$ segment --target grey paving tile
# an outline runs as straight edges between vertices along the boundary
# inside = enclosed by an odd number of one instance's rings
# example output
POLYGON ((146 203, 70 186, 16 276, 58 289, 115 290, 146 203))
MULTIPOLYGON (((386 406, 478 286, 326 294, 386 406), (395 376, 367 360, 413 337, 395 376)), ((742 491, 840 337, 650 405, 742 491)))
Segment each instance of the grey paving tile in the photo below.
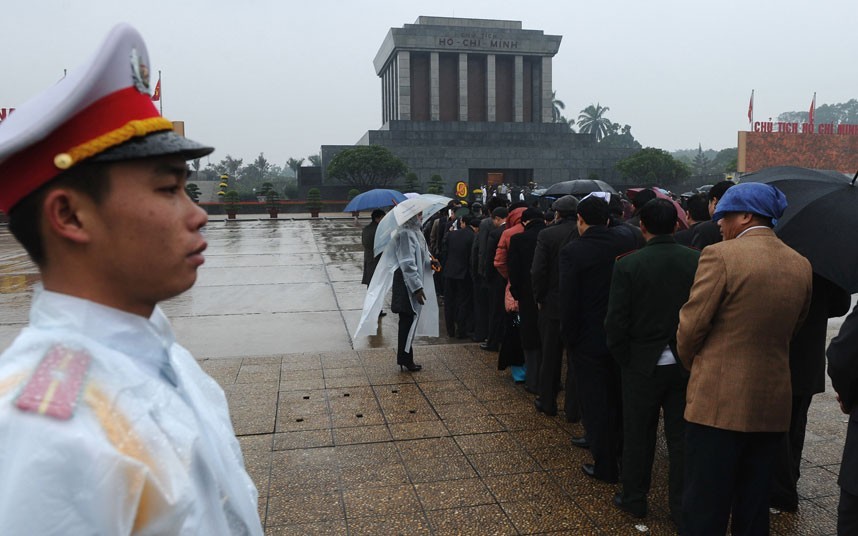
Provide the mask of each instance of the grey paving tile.
POLYGON ((353 519, 365 517, 376 517, 393 514, 417 514, 421 513, 421 507, 412 485, 408 485, 346 490, 343 495, 348 518, 353 519))
POLYGON ((417 535, 427 535, 431 534, 428 523, 422 513, 414 513, 410 514, 395 514, 376 517, 364 517, 348 520, 349 534, 353 536, 377 536, 400 535, 404 536, 417 535))
POLYGON ((500 506, 496 505, 487 505, 463 507, 426 512, 429 522, 434 534, 440 535, 481 534, 506 535, 513 535, 518 533, 500 506))

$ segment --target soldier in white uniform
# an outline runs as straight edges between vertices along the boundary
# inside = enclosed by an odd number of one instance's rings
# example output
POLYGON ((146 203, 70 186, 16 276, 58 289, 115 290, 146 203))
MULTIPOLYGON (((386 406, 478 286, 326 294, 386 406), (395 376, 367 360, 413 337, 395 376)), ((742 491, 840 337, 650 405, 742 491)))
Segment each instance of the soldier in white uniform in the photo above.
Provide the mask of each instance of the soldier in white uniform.
POLYGON ((38 266, 43 280, 34 293, 29 324, 0 358, 0 534, 203 534, 207 535, 262 534, 257 508, 257 491, 245 470, 223 392, 175 339, 168 321, 157 304, 192 287, 207 244, 200 232, 208 217, 183 191, 188 173, 187 160, 209 154, 213 149, 173 134, 171 122, 160 116, 150 100, 150 66, 145 44, 135 29, 123 24, 114 29, 94 58, 51 88, 21 106, 0 125, 0 209, 9 215, 10 229, 38 266))

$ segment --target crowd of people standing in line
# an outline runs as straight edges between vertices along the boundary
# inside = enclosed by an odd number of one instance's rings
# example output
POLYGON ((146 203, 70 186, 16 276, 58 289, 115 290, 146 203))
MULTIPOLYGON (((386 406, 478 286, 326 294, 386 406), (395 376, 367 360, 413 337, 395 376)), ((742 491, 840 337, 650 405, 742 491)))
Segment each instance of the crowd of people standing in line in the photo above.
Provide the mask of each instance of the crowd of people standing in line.
MULTIPOLYGON (((723 182, 686 200, 687 228, 677 232, 679 219, 675 204, 646 188, 635 196, 633 217, 623 220, 623 205, 618 195, 595 193, 580 199, 569 195, 556 200, 548 211, 493 195, 485 206, 475 203, 465 215, 455 202, 422 224, 424 245, 442 268, 434 273, 434 287, 443 303, 447 336, 479 342, 482 350, 498 352, 498 369, 510 369, 512 379, 533 395, 536 412, 558 416, 557 395, 564 390, 565 419, 582 423, 587 435, 572 438, 572 446, 589 449, 594 462, 581 467, 590 478, 623 485, 612 504, 635 517, 645 518, 660 414, 669 454, 669 502, 671 518, 682 534, 724 534, 731 518, 733 534, 768 534, 770 508, 795 512, 798 508, 797 486, 809 406, 813 395, 824 391, 826 320, 848 313, 850 294, 813 272, 809 262, 777 238, 772 229, 787 205, 783 193, 767 184, 723 182), (566 376, 560 377, 566 353, 566 376)), ((854 430, 848 440, 840 482, 842 490, 838 520, 840 534, 858 534, 858 482, 843 477, 856 471, 854 430)), ((856 405, 855 349, 835 340, 829 353, 838 355, 842 369, 834 383, 846 414, 856 405)), ((858 326, 847 333, 846 325, 839 339, 854 338, 858 326)))

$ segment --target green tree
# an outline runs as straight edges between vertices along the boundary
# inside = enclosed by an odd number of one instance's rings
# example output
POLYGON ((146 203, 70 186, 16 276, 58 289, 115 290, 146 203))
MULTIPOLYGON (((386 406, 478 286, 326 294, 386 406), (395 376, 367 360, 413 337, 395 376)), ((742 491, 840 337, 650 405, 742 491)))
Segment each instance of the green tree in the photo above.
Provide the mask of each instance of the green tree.
POLYGON ((352 188, 348 191, 347 196, 348 201, 350 201, 355 197, 360 194, 360 190, 352 188))
POLYGON ((626 148, 639 150, 643 147, 634 137, 631 133, 631 125, 625 125, 620 127, 619 123, 611 123, 608 134, 597 143, 605 147, 626 148))
POLYGON ((595 134, 597 141, 605 137, 608 133, 612 123, 604 114, 609 111, 609 107, 601 107, 599 103, 595 105, 590 105, 581 111, 578 120, 579 132, 586 134, 595 134))
POLYGON ((227 154, 215 167, 219 175, 220 174, 227 174, 232 179, 237 181, 241 179, 239 171, 242 167, 243 159, 236 159, 227 154))
POLYGON ((379 145, 362 145, 343 150, 333 157, 327 167, 327 175, 344 183, 349 186, 363 190, 380 187, 386 187, 393 184, 407 172, 407 166, 387 148, 379 145))
POLYGON ((293 199, 299 196, 299 192, 296 179, 292 178, 287 180, 283 190, 283 192, 286 199, 293 199))
POLYGON ((193 172, 192 176, 194 180, 198 180, 201 166, 201 160, 199 158, 192 160, 191 168, 193 172))
POLYGON ((304 158, 298 159, 290 158, 287 160, 286 165, 292 172, 293 176, 297 177, 298 170, 302 165, 304 161, 304 158))
POLYGON ((263 153, 260 153, 257 158, 243 169, 242 176, 243 179, 250 182, 264 181, 271 167, 267 159, 265 158, 263 153))
POLYGON ((307 157, 307 159, 312 166, 317 167, 321 167, 322 163, 321 162, 321 155, 319 154, 315 154, 307 157))
POLYGON ((712 159, 711 164, 711 168, 713 172, 725 172, 727 173, 736 171, 738 152, 737 147, 721 149, 712 159))
POLYGON ((562 111, 565 110, 565 103, 562 101, 556 98, 556 91, 552 91, 552 114, 553 122, 564 122, 568 123, 568 120, 563 116, 562 111))
MULTIPOLYGON (((827 104, 820 105, 816 107, 814 120, 815 124, 824 124, 828 123, 841 124, 854 124, 858 123, 858 100, 851 99, 845 103, 827 104)), ((801 111, 784 112, 778 115, 777 120, 785 122, 807 122, 809 118, 809 109, 801 111)))
POLYGON ((433 174, 430 178, 428 184, 426 193, 440 195, 442 195, 444 191, 444 184, 443 180, 441 176, 437 174, 433 174))
POLYGON ((210 163, 200 172, 200 175, 195 178, 199 181, 219 181, 221 173, 218 169, 218 165, 210 163))
POLYGON ((702 145, 699 143, 698 151, 693 160, 692 167, 695 175, 706 175, 710 173, 712 168, 710 159, 705 154, 702 149, 702 145))
POLYGON ((655 183, 667 186, 675 184, 690 176, 690 171, 685 164, 675 159, 665 150, 654 148, 646 148, 618 162, 614 167, 626 178, 641 183, 655 183))
POLYGON ((403 185, 403 192, 411 192, 420 193, 421 185, 417 174, 413 172, 410 172, 405 175, 405 179, 403 185))

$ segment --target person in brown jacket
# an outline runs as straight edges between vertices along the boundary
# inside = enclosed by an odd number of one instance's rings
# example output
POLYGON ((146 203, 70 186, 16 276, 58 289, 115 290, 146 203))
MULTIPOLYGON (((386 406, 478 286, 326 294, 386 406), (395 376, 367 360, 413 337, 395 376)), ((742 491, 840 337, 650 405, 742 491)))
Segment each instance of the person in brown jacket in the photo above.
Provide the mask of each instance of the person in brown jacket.
POLYGON ((725 534, 732 511, 732 535, 769 534, 768 504, 773 462, 784 433, 789 429, 791 410, 789 343, 809 310, 813 275, 809 261, 780 241, 771 229, 786 207, 785 195, 774 187, 760 183, 743 183, 727 190, 712 218, 719 224, 724 241, 703 249, 688 302, 681 308, 676 347, 682 364, 690 371, 686 408, 685 487, 683 497, 684 535, 725 534))

